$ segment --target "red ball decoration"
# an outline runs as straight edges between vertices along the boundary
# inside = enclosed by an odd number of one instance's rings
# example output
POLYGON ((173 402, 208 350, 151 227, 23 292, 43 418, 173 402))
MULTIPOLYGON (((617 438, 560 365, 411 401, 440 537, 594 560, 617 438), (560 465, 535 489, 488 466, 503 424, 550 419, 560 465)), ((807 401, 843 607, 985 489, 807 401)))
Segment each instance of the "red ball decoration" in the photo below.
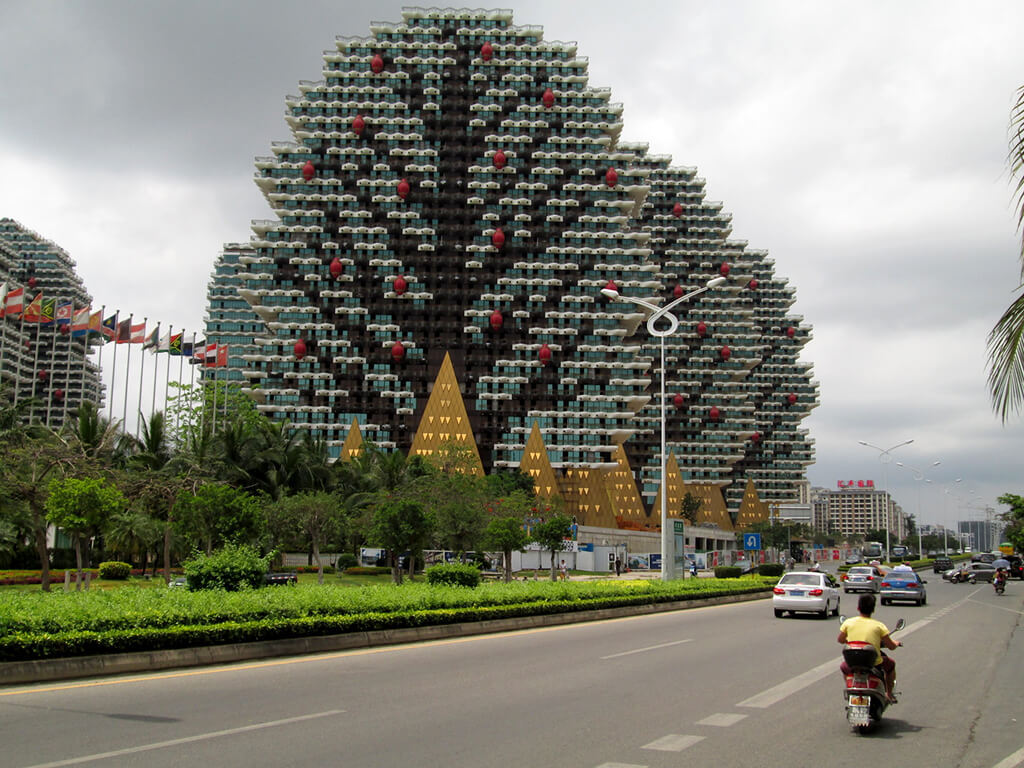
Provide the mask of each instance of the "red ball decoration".
POLYGON ((758 287, 758 281, 755 279, 751 279, 748 284, 748 287, 752 290, 756 290, 758 287))
POLYGON ((682 408, 685 403, 685 397, 681 394, 676 394, 673 398, 673 403, 676 408, 682 408))
POLYGON ((500 310, 495 310, 490 317, 490 323, 491 327, 495 330, 499 330, 503 325, 503 316, 500 310))
POLYGON ((398 195, 402 200, 406 199, 410 191, 410 186, 406 179, 401 179, 397 185, 396 190, 398 195))
POLYGON ((609 280, 603 290, 613 291, 618 293, 618 288, 614 281, 609 280))
POLYGON ((698 336, 702 338, 706 336, 707 332, 707 325, 702 321, 698 323, 696 330, 698 335, 698 336))
POLYGON ((391 349, 391 357, 396 362, 401 361, 405 355, 405 348, 401 341, 396 341, 391 349))
POLYGON ((758 432, 754 432, 751 436, 751 441, 756 444, 760 442, 761 438, 761 434, 758 432))
POLYGON ((549 86, 544 92, 542 98, 542 102, 545 108, 549 109, 553 106, 555 101, 555 97, 553 91, 549 86))
POLYGON ((720 267, 719 271, 721 276, 728 277, 730 270, 730 265, 727 263, 723 263, 720 267))
POLYGON ((681 217, 683 212, 683 208, 682 204, 677 202, 674 205, 672 210, 673 216, 677 217, 677 218, 681 217))
POLYGON ((63 389, 56 389, 53 394, 53 395, 56 400, 63 400, 65 394, 63 389))
POLYGON ((720 411, 717 406, 712 406, 709 411, 709 416, 712 421, 718 421, 721 415, 720 411))
POLYGON ((720 355, 723 361, 728 361, 732 353, 730 349, 727 345, 722 347, 720 351, 720 355))
POLYGON ((70 328, 68 324, 65 323, 58 326, 58 330, 61 334, 66 335, 70 332, 70 328))
POLYGON ((333 278, 336 279, 340 276, 343 270, 343 266, 339 258, 335 256, 331 262, 329 268, 330 273, 333 278))
POLYGON ((484 61, 490 61, 493 55, 493 48, 490 42, 485 42, 481 47, 480 54, 484 61))
POLYGON ((491 239, 492 243, 495 247, 500 250, 505 243, 505 236, 502 229, 499 226, 493 233, 491 239))
POLYGON ((26 350, 30 350, 32 348, 32 344, 31 340, 25 340, 24 342, 24 346, 26 350))
POLYGON ((503 151, 499 149, 494 154, 492 159, 494 167, 498 169, 502 169, 506 166, 507 162, 507 158, 503 151))
POLYGON ((393 283, 393 289, 396 294, 401 295, 407 290, 407 282, 403 276, 399 275, 395 279, 393 283))
POLYGON ((365 121, 361 115, 357 114, 352 120, 351 127, 353 131, 357 136, 361 135, 365 128, 365 121))
POLYGON ((41 369, 38 373, 38 378, 42 381, 46 381, 49 375, 47 369, 41 369))
POLYGON ((678 298, 682 297, 684 292, 683 288, 681 284, 676 284, 673 290, 673 294, 674 298, 678 298))
POLYGON ((609 168, 606 173, 605 179, 607 186, 611 187, 615 187, 618 181, 618 174, 614 168, 609 168))
POLYGON ((787 402, 791 405, 795 404, 796 403, 798 398, 796 394, 792 393, 787 396, 787 402))
POLYGON ((383 70, 384 66, 384 61, 380 54, 375 54, 371 62, 371 70, 375 73, 379 73, 383 70))
POLYGON ((789 326, 786 331, 787 336, 791 338, 795 336, 796 331, 795 327, 789 326))
POLYGON ((315 175, 315 168, 312 161, 307 161, 304 165, 302 169, 302 175, 305 181, 310 181, 315 175))
POLYGON ((36 277, 32 276, 33 277, 29 277, 27 282, 29 288, 35 288, 37 284, 37 280, 36 277))
POLYGON ((540 348, 538 352, 538 357, 541 363, 545 365, 550 362, 552 355, 552 351, 546 342, 540 348))
POLYGON ((293 351, 294 355, 297 360, 302 360, 307 352, 307 347, 305 341, 302 339, 298 339, 293 346, 293 351))

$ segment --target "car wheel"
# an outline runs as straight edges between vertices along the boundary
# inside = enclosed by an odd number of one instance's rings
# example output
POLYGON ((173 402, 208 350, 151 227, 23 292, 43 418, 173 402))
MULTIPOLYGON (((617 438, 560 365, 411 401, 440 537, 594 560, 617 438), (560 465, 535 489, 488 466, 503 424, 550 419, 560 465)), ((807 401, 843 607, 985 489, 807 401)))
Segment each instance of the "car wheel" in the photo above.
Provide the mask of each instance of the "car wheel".
POLYGON ((837 599, 835 607, 833 610, 832 615, 834 616, 838 616, 840 612, 840 601, 841 600, 837 599))
POLYGON ((826 606, 818 615, 819 618, 824 620, 828 618, 829 611, 826 603, 826 606))
POLYGON ((775 609, 774 612, 776 618, 782 618, 784 613, 784 611, 779 609, 775 609))
POLYGON ((851 590, 847 589, 844 588, 844 593, 850 593, 851 590))

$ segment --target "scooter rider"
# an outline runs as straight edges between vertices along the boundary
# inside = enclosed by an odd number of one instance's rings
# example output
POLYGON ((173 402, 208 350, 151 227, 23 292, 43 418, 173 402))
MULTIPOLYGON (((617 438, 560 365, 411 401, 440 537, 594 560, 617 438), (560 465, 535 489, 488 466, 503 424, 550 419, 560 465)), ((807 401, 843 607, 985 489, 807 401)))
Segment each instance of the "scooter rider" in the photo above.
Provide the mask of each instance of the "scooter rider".
POLYGON ((1005 584, 1007 580, 1007 571, 1003 568, 998 568, 993 578, 993 587, 998 592, 1001 587, 1005 589, 1005 584))
MULTIPOLYGON (((893 690, 895 679, 895 662, 882 652, 882 647, 893 649, 902 646, 902 642, 893 640, 887 627, 871 617, 876 605, 876 599, 872 593, 861 594, 858 603, 859 616, 846 620, 841 626, 837 641, 844 646, 849 641, 869 643, 874 646, 877 655, 875 664, 883 670, 887 699, 891 704, 896 702, 893 690)), ((845 661, 840 665, 844 675, 851 675, 851 670, 845 661)))

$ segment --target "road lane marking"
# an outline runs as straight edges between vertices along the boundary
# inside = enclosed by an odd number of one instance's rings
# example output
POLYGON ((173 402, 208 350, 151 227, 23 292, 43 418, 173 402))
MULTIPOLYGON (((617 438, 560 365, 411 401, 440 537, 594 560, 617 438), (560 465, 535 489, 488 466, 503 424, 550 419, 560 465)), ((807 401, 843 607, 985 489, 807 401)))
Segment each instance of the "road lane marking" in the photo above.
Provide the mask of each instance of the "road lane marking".
POLYGON ((613 762, 608 763, 603 763, 595 768, 649 768, 645 765, 628 764, 613 762))
POLYGON ((994 768, 1015 768, 1024 762, 1024 746, 1022 748, 1013 753, 992 767, 994 768))
POLYGON ((698 725, 705 725, 721 727, 727 727, 735 724, 748 716, 744 714, 726 713, 716 713, 705 718, 697 722, 698 725))
POLYGON ((686 643, 693 642, 693 639, 683 639, 685 640, 674 641, 657 645, 645 647, 601 657, 599 658, 602 660, 606 660, 630 655, 673 646, 686 643))
POLYGON ((341 714, 345 710, 331 710, 323 712, 245 726, 143 745, 42 764, 31 765, 25 768, 58 768, 69 766, 162 749, 174 746, 275 727, 341 714))
POLYGON ((706 738, 702 736, 670 734, 641 747, 643 749, 678 752, 683 750, 706 738))

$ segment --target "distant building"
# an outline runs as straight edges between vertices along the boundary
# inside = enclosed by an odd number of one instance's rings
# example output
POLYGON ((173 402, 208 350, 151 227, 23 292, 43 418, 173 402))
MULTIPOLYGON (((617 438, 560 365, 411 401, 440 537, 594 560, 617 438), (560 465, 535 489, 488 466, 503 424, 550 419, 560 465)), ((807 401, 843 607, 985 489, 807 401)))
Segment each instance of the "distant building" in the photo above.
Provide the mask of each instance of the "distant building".
POLYGON ((887 492, 875 487, 873 481, 841 481, 835 490, 823 488, 813 488, 812 501, 816 526, 837 536, 848 537, 863 537, 868 531, 885 530, 887 513, 890 539, 898 540, 903 538, 907 529, 905 517, 902 509, 887 492))
POLYGON ((88 331, 79 335, 72 332, 73 320, 91 305, 91 298, 76 271, 76 264, 63 249, 13 220, 0 218, 0 284, 5 284, 8 295, 21 290, 22 311, 16 314, 8 313, 0 320, 0 380, 9 390, 11 398, 20 402, 32 399, 37 402, 30 415, 34 419, 58 430, 84 400, 101 406, 103 390, 98 367, 88 359, 88 331), (36 297, 42 297, 34 308, 30 309, 36 297))

